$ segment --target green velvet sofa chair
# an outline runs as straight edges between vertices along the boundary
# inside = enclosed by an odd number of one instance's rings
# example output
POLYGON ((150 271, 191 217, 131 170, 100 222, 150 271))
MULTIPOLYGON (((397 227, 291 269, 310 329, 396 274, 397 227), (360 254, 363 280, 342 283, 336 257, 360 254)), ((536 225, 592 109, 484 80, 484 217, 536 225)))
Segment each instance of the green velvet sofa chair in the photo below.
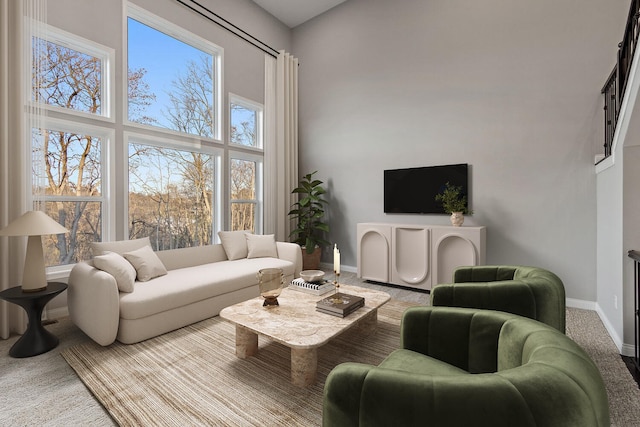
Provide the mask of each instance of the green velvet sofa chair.
POLYGON ((553 273, 542 268, 522 266, 473 266, 454 269, 453 284, 440 284, 434 287, 431 292, 431 306, 444 306, 489 309, 513 313, 540 321, 549 325, 564 333, 566 325, 566 303, 564 286, 560 278, 553 273))
POLYGON ((505 312, 451 307, 422 307, 410 307, 403 315, 401 330, 401 348, 393 352, 378 366, 350 362, 337 365, 328 376, 324 387, 323 422, 324 427, 363 426, 486 426, 491 427, 508 426, 569 427, 609 426, 610 422, 607 394, 599 371, 586 353, 572 340, 555 329, 540 322, 505 312))

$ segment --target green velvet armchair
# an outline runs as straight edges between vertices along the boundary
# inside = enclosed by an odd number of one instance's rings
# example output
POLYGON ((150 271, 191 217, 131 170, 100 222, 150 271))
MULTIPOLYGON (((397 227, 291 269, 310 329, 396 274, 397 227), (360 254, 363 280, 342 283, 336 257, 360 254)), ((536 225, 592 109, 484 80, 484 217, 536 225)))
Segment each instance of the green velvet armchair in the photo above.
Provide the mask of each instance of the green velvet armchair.
POLYGON ((378 367, 351 362, 338 365, 328 376, 324 387, 323 422, 324 427, 369 426, 485 426, 489 427, 510 426, 564 426, 606 426, 610 424, 607 394, 599 371, 586 353, 567 336, 540 322, 504 312, 448 307, 422 307, 409 308, 403 316, 401 330, 401 348, 392 352, 378 367))
POLYGON ((431 306, 444 306, 489 309, 513 313, 540 321, 549 325, 564 333, 566 325, 566 306, 564 284, 554 273, 541 268, 520 266, 474 266, 470 267, 459 267, 454 272, 452 284, 440 284, 434 287, 431 292, 431 306))

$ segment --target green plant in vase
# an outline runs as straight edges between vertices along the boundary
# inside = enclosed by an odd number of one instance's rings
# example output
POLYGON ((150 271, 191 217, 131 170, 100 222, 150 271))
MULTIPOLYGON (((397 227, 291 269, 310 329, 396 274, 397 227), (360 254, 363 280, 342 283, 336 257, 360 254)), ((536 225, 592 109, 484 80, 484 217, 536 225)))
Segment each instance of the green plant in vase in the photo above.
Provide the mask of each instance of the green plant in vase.
POLYGON ((325 233, 329 232, 329 225, 323 221, 325 213, 325 205, 329 204, 324 198, 326 191, 322 185, 324 182, 312 176, 318 172, 316 171, 303 176, 298 187, 291 192, 298 195, 298 201, 294 204, 288 214, 291 218, 295 220, 296 228, 291 231, 292 242, 297 243, 304 248, 303 256, 303 269, 317 269, 320 263, 321 249, 323 245, 331 245, 324 237, 325 233), (304 257, 305 253, 308 257, 304 257))
POLYGON ((464 221, 464 214, 473 215, 473 210, 468 209, 466 196, 462 195, 462 187, 453 185, 447 182, 443 191, 435 196, 435 200, 442 203, 444 211, 451 214, 451 221, 454 226, 461 226, 464 221))

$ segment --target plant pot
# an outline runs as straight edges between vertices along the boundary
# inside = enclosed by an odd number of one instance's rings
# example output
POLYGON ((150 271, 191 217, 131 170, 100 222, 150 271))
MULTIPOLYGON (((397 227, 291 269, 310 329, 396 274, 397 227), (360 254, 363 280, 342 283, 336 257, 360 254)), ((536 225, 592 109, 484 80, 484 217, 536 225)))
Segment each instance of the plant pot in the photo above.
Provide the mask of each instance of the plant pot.
POLYGON ((302 270, 318 270, 320 265, 321 255, 322 252, 320 247, 316 246, 314 250, 311 254, 308 254, 305 247, 302 245, 303 265, 302 270))
POLYGON ((451 221, 452 225, 458 227, 462 225, 464 221, 464 214, 461 212, 452 212, 451 215, 451 221))

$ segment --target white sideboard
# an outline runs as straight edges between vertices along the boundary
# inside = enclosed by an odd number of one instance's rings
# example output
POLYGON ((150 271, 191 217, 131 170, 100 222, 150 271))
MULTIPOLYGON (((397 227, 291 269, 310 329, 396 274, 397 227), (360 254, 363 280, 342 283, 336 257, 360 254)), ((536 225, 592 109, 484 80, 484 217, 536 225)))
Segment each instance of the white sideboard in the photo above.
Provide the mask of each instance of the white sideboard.
POLYGON ((372 281, 428 290, 438 283, 451 283, 453 271, 456 267, 468 265, 485 265, 486 239, 486 227, 464 227, 396 224, 390 223, 358 223, 357 228, 357 274, 359 278, 372 281))

